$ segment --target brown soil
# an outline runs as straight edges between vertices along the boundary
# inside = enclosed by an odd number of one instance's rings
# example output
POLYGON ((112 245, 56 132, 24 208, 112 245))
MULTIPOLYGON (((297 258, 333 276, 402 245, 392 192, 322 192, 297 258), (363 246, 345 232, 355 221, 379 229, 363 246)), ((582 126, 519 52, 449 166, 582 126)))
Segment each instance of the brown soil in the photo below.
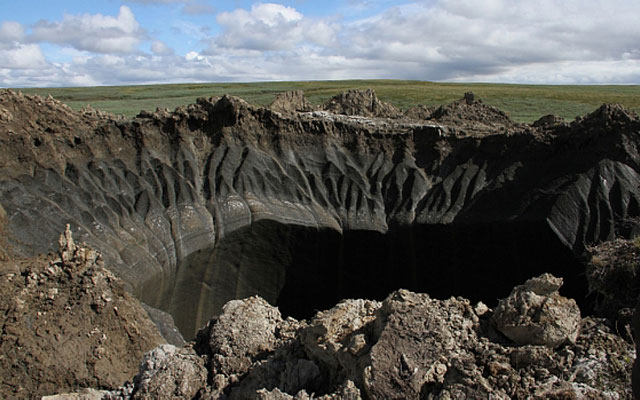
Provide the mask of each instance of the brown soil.
POLYGON ((28 398, 74 390, 81 387, 116 388, 136 373, 139 361, 145 352, 164 342, 138 301, 125 291, 120 281, 104 267, 99 254, 89 248, 77 247, 65 237, 60 253, 56 255, 44 255, 31 259, 14 258, 0 262, 0 335, 0 398, 28 398))
POLYGON ((304 96, 303 91, 297 90, 298 91, 287 92, 276 95, 274 100, 269 107, 275 111, 288 112, 307 112, 312 111, 316 108, 308 102, 304 96))
POLYGON ((0 90, 0 146, 3 150, 0 154, 0 178, 10 178, 25 174, 32 174, 36 164, 56 169, 63 169, 70 154, 79 149, 86 157, 90 157, 104 147, 95 134, 95 128, 108 122, 117 123, 122 118, 89 108, 79 112, 73 110, 65 104, 50 97, 31 96, 9 90, 0 90))
POLYGON ((350 115, 354 115, 366 117, 389 118, 398 118, 402 116, 401 111, 389 104, 379 100, 373 90, 369 89, 365 90, 351 90, 335 96, 322 106, 324 110, 337 114, 350 115))
POLYGON ((458 135, 481 134, 479 135, 494 134, 497 132, 508 133, 518 129, 522 129, 523 125, 513 122, 506 113, 494 107, 486 105, 480 100, 476 100, 472 93, 467 93, 463 98, 450 104, 441 106, 432 113, 429 119, 453 127, 451 131, 458 135))

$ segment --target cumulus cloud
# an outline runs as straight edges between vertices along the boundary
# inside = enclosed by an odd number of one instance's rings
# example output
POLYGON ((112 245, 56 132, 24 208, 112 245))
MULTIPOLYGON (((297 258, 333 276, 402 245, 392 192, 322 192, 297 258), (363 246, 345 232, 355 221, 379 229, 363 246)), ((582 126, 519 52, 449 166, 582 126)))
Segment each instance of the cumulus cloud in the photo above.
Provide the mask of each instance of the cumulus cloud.
MULTIPOLYGON (((386 77, 434 80, 492 80, 507 79, 511 82, 571 82, 571 74, 566 65, 575 64, 584 67, 575 70, 575 82, 594 82, 583 75, 600 67, 611 72, 592 76, 608 77, 606 82, 621 81, 635 76, 625 72, 632 63, 612 61, 637 60, 640 55, 640 25, 635 22, 640 12, 640 3, 629 0, 613 0, 604 8, 598 0, 572 1, 546 0, 535 2, 524 0, 486 0, 480 8, 474 0, 423 0, 389 8, 375 16, 349 22, 330 22, 306 17, 293 8, 271 3, 254 5, 250 10, 239 9, 218 15, 217 22, 223 29, 221 34, 212 38, 203 54, 214 55, 225 53, 240 63, 246 61, 271 72, 271 79, 296 79, 301 76, 300 65, 308 66, 301 54, 316 60, 328 68, 326 78, 386 77), (619 70, 619 79, 609 75, 619 70), (548 73, 556 67, 560 73, 548 73), (547 73, 533 73, 547 69, 547 73), (524 73, 518 75, 519 67, 524 73)), ((360 2, 351 2, 362 7, 374 5, 360 2)), ((315 69, 309 69, 309 75, 315 75, 315 69)))
POLYGON ((480 7, 473 0, 441 0, 434 3, 425 1, 392 8, 378 16, 348 25, 341 32, 343 47, 340 53, 384 63, 390 60, 400 60, 406 62, 400 71, 406 77, 439 80, 462 79, 468 76, 470 80, 500 75, 516 67, 534 64, 553 68, 554 63, 574 62, 581 64, 586 62, 637 57, 640 34, 640 25, 634 22, 640 10, 640 3, 624 0, 611 0, 604 9, 601 2, 593 0, 572 1, 543 0, 535 2, 520 0, 488 0, 480 7))
POLYGON ((5 69, 15 69, 19 70, 36 69, 41 69, 47 65, 46 59, 39 46, 35 44, 18 44, 14 47, 6 49, 0 49, 0 68, 5 69))
POLYGON ((0 43, 15 42, 21 42, 23 39, 24 41, 25 33, 24 27, 20 23, 12 21, 4 21, 0 26, 0 43))
POLYGON ((163 42, 161 41, 154 41, 151 45, 151 52, 155 55, 163 56, 166 55, 170 55, 174 53, 173 49, 172 49, 163 42))
POLYGON ((282 50, 292 50, 298 45, 306 43, 328 46, 335 38, 335 27, 322 21, 306 18, 299 12, 293 8, 273 3, 259 3, 252 6, 251 10, 237 9, 231 12, 220 13, 217 17, 217 22, 223 29, 223 33, 212 40, 209 53, 217 53, 217 48, 230 49, 240 49, 261 51, 282 50))
MULTIPOLYGON (((431 80, 530 83, 640 83, 640 26, 636 20, 640 12, 640 3, 635 0, 611 0, 605 4, 598 0, 486 0, 480 7, 475 0, 415 0, 399 6, 383 8, 390 2, 351 0, 351 7, 368 7, 367 17, 343 19, 339 17, 328 19, 305 15, 293 7, 272 3, 256 3, 251 8, 219 13, 216 18, 219 29, 207 30, 186 18, 168 28, 180 35, 194 39, 195 44, 179 55, 164 42, 147 38, 130 9, 122 7, 117 17, 97 15, 67 16, 60 22, 39 22, 29 35, 19 23, 4 22, 0 27, 0 85, 42 85, 48 73, 55 84, 108 84, 229 81, 376 78, 401 78, 431 80), (54 42, 75 49, 81 54, 65 64, 48 62, 35 42, 54 42), (139 50, 144 40, 148 40, 148 54, 139 50), (370 10, 384 10, 372 16, 370 10)), ((179 3, 185 7, 211 4, 201 0, 134 0, 146 3, 179 3)))
POLYGON ((125 6, 121 6, 117 17, 107 16, 101 14, 65 15, 61 22, 52 22, 41 20, 33 26, 30 40, 37 42, 47 42, 72 47, 81 50, 98 53, 131 53, 136 51, 143 37, 144 33, 131 10, 125 6))

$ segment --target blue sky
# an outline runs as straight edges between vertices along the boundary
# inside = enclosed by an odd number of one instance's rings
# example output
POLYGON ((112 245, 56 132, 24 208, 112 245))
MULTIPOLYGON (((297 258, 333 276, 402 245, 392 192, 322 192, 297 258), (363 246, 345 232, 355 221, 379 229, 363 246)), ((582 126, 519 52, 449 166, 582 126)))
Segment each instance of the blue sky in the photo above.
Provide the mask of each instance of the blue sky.
POLYGON ((425 80, 555 84, 640 84, 640 2, 636 0, 436 0, 393 1, 377 0, 317 1, 302 0, 261 2, 243 0, 84 0, 58 1, 0 1, 0 87, 72 86, 194 82, 392 78, 425 80))

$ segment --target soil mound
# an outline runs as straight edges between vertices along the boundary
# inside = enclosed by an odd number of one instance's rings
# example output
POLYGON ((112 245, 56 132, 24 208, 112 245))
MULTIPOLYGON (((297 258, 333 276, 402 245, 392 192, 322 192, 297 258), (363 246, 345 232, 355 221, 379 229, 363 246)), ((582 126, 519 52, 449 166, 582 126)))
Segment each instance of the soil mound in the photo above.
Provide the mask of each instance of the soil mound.
MULTIPOLYGON (((3 150, 0 154, 0 177, 14 177, 21 174, 31 174, 36 164, 52 167, 64 168, 66 161, 73 149, 82 148, 87 149, 95 139, 96 128, 109 122, 115 124, 123 121, 121 117, 95 110, 89 106, 79 112, 73 110, 65 104, 49 96, 45 98, 37 95, 27 95, 11 90, 0 90, 0 146, 3 150)), ((90 151, 84 151, 88 157, 90 151)))
POLYGON ((437 121, 453 123, 459 122, 474 121, 485 124, 513 124, 508 115, 504 112, 494 107, 486 105, 480 100, 476 100, 474 93, 468 92, 463 98, 450 104, 441 106, 434 111, 431 118, 437 121))
POLYGON ((427 120, 432 118, 433 113, 436 109, 435 107, 431 107, 424 105, 417 105, 406 110, 403 114, 404 117, 411 120, 427 120))
POLYGON ((381 118, 399 118, 403 114, 395 107, 379 100, 374 90, 370 89, 365 90, 350 90, 335 96, 322 106, 323 110, 336 114, 340 114, 354 116, 372 117, 381 118))
POLYGON ((281 112, 309 112, 315 110, 316 108, 308 102, 304 95, 303 91, 299 90, 282 93, 277 95, 274 100, 270 105, 269 108, 281 112))
POLYGON ((93 128, 98 125, 100 120, 120 120, 124 118, 97 110, 88 105, 81 111, 74 111, 64 103, 50 96, 44 97, 16 92, 10 89, 0 90, 0 123, 2 127, 0 134, 4 135, 29 132, 34 136, 43 134, 56 135, 66 134, 71 130, 80 130, 93 128))
POLYGON ((449 104, 441 106, 432 113, 430 120, 443 124, 451 125, 455 127, 453 131, 461 135, 476 134, 484 135, 498 132, 503 133, 512 132, 519 128, 519 124, 512 121, 506 113, 494 107, 484 104, 481 100, 477 100, 472 92, 468 92, 459 100, 449 104))
POLYGON ((28 259, 11 259, 0 262, 0 327, 0 398, 26 398, 72 390, 80 387, 117 388, 134 374, 143 354, 164 341, 137 300, 124 290, 120 281, 104 267, 100 254, 90 248, 76 246, 68 229, 60 238, 60 250, 58 254, 28 259))
POLYGON ((540 118, 534 122, 533 122, 532 126, 535 127, 549 127, 558 125, 564 123, 564 119, 558 116, 552 114, 548 114, 540 118))
POLYGON ((638 115, 633 111, 625 109, 622 105, 616 104, 604 104, 593 112, 581 118, 577 118, 574 124, 581 126, 585 128, 602 129, 602 127, 610 128, 614 127, 619 129, 623 129, 630 124, 637 123, 639 119, 638 115))

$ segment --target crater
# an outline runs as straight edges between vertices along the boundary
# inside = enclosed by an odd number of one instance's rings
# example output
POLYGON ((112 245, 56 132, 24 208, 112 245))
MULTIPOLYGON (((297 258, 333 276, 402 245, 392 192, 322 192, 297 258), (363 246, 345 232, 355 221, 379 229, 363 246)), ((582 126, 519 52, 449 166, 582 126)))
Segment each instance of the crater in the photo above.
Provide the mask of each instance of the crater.
MULTIPOLYGON (((439 298, 460 296, 492 306, 515 286, 546 271, 565 278, 563 295, 577 299, 584 315, 591 312, 582 262, 586 245, 617 237, 620 222, 639 215, 640 194, 637 147, 640 129, 638 118, 617 106, 606 106, 571 124, 520 125, 509 120, 507 115, 469 97, 432 112, 425 108, 407 115, 378 101, 372 92, 335 98, 325 108, 314 109, 297 94, 276 109, 255 107, 237 98, 199 99, 198 103, 169 112, 143 113, 131 121, 91 114, 37 108, 37 100, 7 91, 0 94, 15 104, 15 118, 0 130, 4 150, 0 157, 0 198, 7 215, 8 240, 15 252, 30 255, 56 250, 58 234, 70 223, 75 238, 101 251, 107 264, 143 302, 171 313, 178 327, 189 340, 227 301, 258 294, 294 318, 307 318, 345 298, 382 299, 395 289, 404 288, 439 298), (45 111, 59 139, 41 141, 36 149, 23 139, 16 121, 29 121, 45 111)), ((30 137, 45 137, 43 132, 29 132, 30 137)))

